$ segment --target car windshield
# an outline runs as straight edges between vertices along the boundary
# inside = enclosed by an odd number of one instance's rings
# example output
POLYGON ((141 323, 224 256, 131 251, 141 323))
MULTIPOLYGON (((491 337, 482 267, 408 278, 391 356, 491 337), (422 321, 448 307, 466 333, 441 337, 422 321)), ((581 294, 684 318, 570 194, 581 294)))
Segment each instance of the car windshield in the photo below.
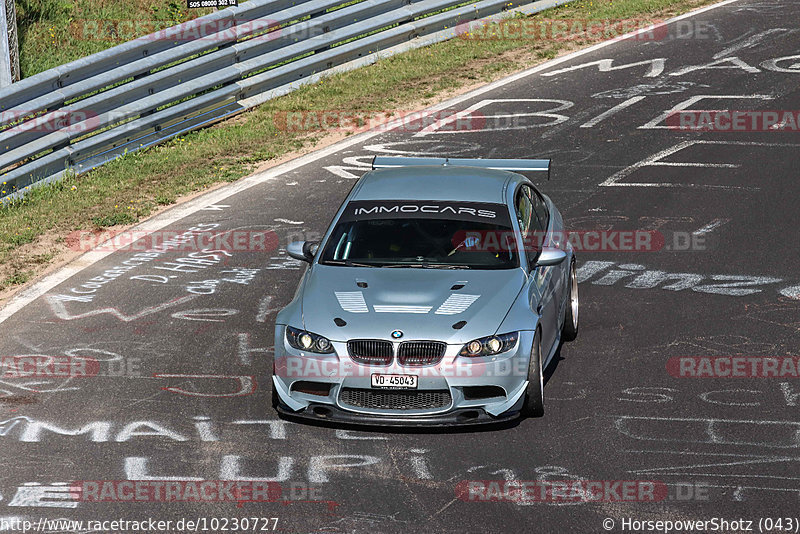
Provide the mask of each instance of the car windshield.
POLYGON ((501 204, 488 203, 423 201, 354 201, 349 203, 336 225, 320 256, 319 264, 330 265, 408 268, 472 269, 509 269, 519 267, 519 262, 507 208, 501 204))

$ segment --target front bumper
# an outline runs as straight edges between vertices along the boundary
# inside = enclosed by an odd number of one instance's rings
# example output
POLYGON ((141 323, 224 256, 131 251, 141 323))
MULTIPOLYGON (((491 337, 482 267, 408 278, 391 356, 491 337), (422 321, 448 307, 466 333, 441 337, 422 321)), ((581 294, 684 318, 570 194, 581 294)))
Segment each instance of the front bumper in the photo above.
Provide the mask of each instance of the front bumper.
POLYGON ((357 425, 399 427, 442 427, 465 426, 502 423, 517 419, 521 413, 519 409, 508 411, 501 415, 494 417, 481 408, 464 408, 438 414, 421 416, 385 415, 376 415, 353 412, 328 404, 310 403, 308 407, 299 411, 292 411, 279 404, 276 408, 281 415, 325 422, 333 422, 357 425))
MULTIPOLYGON (((333 342, 336 353, 330 355, 302 354, 283 343, 276 344, 273 384, 277 409, 281 414, 323 421, 335 421, 347 423, 386 426, 451 426, 498 423, 516 418, 523 402, 527 383, 527 371, 534 332, 522 331, 515 347, 508 352, 492 357, 468 359, 458 356, 461 346, 449 345, 442 361, 435 365, 423 367, 401 366, 395 362, 390 365, 378 367, 359 364, 349 358, 345 343, 333 342), (393 409, 356 406, 342 402, 340 397, 344 389, 373 390, 371 386, 371 373, 404 374, 416 374, 418 378, 418 389, 404 391, 419 392, 449 392, 450 404, 431 408, 393 409), (314 395, 295 390, 296 383, 308 381, 330 385, 328 394, 314 395), (467 393, 471 388, 493 386, 504 394, 478 399, 467 393)), ((285 339, 284 333, 276 328, 276 339, 285 339)))

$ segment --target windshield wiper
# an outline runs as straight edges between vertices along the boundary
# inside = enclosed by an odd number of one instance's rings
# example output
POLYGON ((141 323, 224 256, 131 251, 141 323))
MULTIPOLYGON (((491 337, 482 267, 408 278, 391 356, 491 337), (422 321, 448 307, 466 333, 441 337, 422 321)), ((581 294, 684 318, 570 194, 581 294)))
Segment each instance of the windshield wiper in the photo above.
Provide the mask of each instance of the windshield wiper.
POLYGON ((468 265, 458 264, 436 264, 428 263, 423 265, 426 268, 433 268, 454 269, 472 269, 472 267, 468 265))
POLYGON ((348 260, 327 260, 319 262, 323 265, 341 265, 351 267, 377 267, 376 265, 363 263, 355 262, 348 260))
POLYGON ((470 269, 473 267, 466 265, 445 264, 437 263, 404 263, 400 264, 388 264, 380 265, 380 267, 387 268, 431 268, 454 269, 470 269))
POLYGON ((415 263, 400 263, 396 264, 381 264, 380 267, 383 268, 423 268, 424 266, 423 264, 415 263))

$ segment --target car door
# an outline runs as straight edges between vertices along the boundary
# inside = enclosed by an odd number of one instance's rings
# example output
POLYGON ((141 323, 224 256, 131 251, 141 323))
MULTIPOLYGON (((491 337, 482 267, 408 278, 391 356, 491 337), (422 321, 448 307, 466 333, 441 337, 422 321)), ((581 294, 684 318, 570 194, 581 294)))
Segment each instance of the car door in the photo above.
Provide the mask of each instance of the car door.
MULTIPOLYGON (((550 230, 548 237, 548 241, 545 246, 557 248, 566 247, 566 243, 563 242, 565 238, 563 230, 558 223, 560 217, 555 217, 555 221, 553 221, 549 212, 548 205, 543 196, 534 188, 530 188, 531 198, 533 205, 534 211, 539 218, 541 226, 546 230, 550 230), (551 224, 558 224, 558 227, 551 227, 551 224)), ((560 264, 550 268, 551 275, 551 283, 553 286, 553 293, 559 320, 560 320, 565 309, 566 298, 569 263, 565 261, 560 264)))
POLYGON ((532 198, 535 194, 529 186, 523 184, 518 190, 515 202, 516 214, 522 236, 522 241, 525 245, 525 253, 530 272, 528 289, 529 303, 531 309, 541 316, 540 321, 542 329, 542 350, 544 358, 548 356, 556 339, 558 326, 558 308, 554 293, 555 286, 552 279, 558 275, 553 272, 553 267, 544 267, 536 265, 541 245, 544 241, 546 230, 547 214, 537 214, 532 198))

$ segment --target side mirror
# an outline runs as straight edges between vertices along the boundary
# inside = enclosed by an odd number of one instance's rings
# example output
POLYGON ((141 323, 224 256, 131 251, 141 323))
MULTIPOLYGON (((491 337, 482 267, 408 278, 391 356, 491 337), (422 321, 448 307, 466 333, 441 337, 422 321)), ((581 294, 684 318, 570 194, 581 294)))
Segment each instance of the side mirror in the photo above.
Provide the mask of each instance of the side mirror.
POLYGON ((288 244, 286 249, 289 256, 296 259, 310 263, 312 262, 318 247, 318 243, 312 242, 298 241, 296 242, 292 242, 288 244))
POLYGON ((538 266, 551 266, 560 264, 567 258, 567 254, 562 250, 554 248, 544 248, 537 259, 536 264, 538 266))

